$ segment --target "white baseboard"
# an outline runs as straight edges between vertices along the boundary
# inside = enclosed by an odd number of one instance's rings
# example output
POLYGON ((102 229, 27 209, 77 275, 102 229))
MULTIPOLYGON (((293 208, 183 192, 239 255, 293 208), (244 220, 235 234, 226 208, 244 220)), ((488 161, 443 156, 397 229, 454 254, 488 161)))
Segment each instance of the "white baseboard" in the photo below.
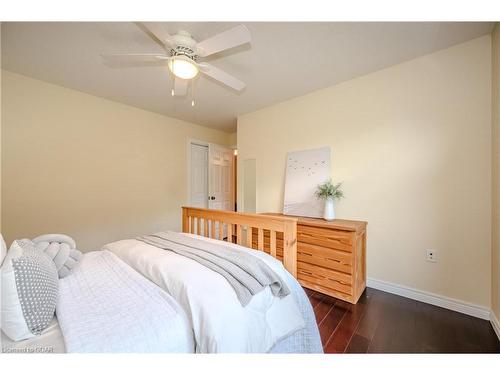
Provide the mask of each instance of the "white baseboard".
MULTIPOLYGON (((482 306, 472 304, 459 300, 432 293, 412 288, 397 284, 371 278, 367 278, 367 286, 376 289, 401 296, 448 309, 486 320, 490 320, 492 316, 492 313, 489 308, 482 306)), ((496 320, 497 328, 500 327, 496 320)))
POLYGON ((497 336, 500 341, 500 323, 497 318, 493 311, 491 311, 490 317, 490 321, 497 336))

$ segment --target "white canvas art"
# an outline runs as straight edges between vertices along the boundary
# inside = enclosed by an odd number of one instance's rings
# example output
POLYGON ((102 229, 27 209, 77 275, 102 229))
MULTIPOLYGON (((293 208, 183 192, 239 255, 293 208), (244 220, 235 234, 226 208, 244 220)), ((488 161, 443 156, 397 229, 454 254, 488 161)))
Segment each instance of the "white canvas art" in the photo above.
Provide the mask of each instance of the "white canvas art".
POLYGON ((323 217, 324 201, 316 198, 314 194, 318 185, 330 179, 331 175, 331 152, 330 147, 292 152, 288 152, 286 162, 286 176, 283 213, 289 215, 312 217, 323 217))

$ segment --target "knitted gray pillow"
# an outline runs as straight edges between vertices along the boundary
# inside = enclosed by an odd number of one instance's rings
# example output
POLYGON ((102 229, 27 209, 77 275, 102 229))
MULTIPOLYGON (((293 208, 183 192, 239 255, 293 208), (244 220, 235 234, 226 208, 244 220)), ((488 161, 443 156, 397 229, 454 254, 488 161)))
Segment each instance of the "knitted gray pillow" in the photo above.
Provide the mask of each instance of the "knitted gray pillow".
POLYGON ((2 274, 1 319, 1 326, 6 335, 15 341, 31 337, 39 334, 50 325, 54 315, 58 296, 58 289, 59 283, 57 271, 55 265, 49 257, 42 252, 36 250, 32 241, 26 239, 14 241, 1 267, 2 274))
POLYGON ((76 249, 75 241, 69 236, 62 234, 47 234, 36 237, 32 240, 37 250, 45 252, 55 264, 60 279, 68 275, 82 257, 82 253, 76 249))

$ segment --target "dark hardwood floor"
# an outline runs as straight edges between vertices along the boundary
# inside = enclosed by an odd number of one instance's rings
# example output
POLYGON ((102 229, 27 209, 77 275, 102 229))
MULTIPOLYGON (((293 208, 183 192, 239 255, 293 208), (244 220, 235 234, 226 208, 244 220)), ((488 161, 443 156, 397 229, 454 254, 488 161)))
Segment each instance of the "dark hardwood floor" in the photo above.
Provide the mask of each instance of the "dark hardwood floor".
POLYGON ((369 288, 366 289, 356 306, 311 290, 305 289, 314 309, 325 353, 500 353, 500 343, 489 321, 484 320, 413 300, 369 288))

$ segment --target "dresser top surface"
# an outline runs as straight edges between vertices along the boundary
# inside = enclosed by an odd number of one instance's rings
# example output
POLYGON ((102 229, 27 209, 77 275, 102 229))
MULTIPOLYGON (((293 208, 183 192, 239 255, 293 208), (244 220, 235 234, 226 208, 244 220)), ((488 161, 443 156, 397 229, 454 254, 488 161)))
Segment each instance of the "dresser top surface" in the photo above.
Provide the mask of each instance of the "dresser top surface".
POLYGON ((358 232, 366 229, 367 221, 346 220, 340 219, 335 219, 332 221, 327 221, 323 219, 319 218, 313 218, 297 216, 285 215, 281 213, 263 213, 267 215, 293 217, 298 219, 298 225, 304 225, 311 226, 328 228, 358 232))

